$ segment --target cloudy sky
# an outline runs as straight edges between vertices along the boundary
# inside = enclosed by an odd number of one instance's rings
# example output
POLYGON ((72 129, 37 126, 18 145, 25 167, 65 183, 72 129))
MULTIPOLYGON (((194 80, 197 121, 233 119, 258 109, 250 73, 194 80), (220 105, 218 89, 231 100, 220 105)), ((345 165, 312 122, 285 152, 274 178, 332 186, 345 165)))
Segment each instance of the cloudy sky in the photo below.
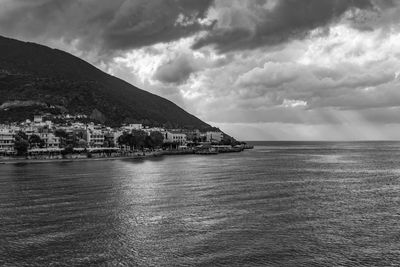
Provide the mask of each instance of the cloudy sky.
POLYGON ((137 86, 171 100, 203 120, 219 127, 237 138, 247 140, 317 140, 400 139, 400 1, 391 0, 114 0, 0 0, 0 35, 40 43, 67 51, 86 60, 100 68, 137 86))

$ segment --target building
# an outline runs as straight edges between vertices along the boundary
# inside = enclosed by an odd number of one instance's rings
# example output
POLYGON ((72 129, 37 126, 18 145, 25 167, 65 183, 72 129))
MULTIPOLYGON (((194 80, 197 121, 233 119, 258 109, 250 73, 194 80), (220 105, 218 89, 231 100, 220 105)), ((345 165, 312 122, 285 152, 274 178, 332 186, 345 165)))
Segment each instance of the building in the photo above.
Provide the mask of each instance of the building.
POLYGON ((20 129, 29 137, 34 134, 36 134, 37 135, 39 131, 37 127, 30 126, 26 126, 28 127, 24 127, 23 129, 20 129))
POLYGON ((185 144, 187 141, 186 134, 179 132, 170 131, 166 131, 164 134, 164 143, 174 143, 185 144))
POLYGON ((90 128, 88 128, 86 134, 86 140, 89 147, 102 147, 105 141, 105 136, 103 131, 98 129, 90 128))
POLYGON ((131 132, 131 131, 136 130, 141 130, 143 129, 143 125, 141 124, 130 124, 126 126, 123 126, 122 128, 123 130, 131 132))
POLYGON ((14 153, 14 148, 15 140, 13 131, 12 131, 8 129, 0 129, 0 153, 2 154, 6 153, 7 154, 14 153))
POLYGON ((208 142, 212 142, 217 143, 222 141, 223 139, 223 134, 222 132, 214 131, 208 131, 210 132, 206 132, 206 141, 208 142))
POLYGON ((159 132, 163 134, 164 136, 165 130, 166 129, 159 127, 148 127, 150 128, 146 128, 142 130, 145 131, 149 136, 151 132, 159 132))
POLYGON ((66 146, 67 145, 73 146, 75 143, 75 136, 74 129, 64 128, 66 129, 62 129, 65 131, 65 138, 64 142, 66 146))
POLYGON ((43 122, 43 116, 41 115, 34 115, 34 122, 35 124, 39 124, 43 122))
POLYGON ((45 148, 59 148, 61 143, 60 138, 55 136, 53 133, 43 132, 44 133, 39 133, 38 136, 43 140, 45 144, 45 148))
POLYGON ((61 141, 59 137, 56 137, 53 133, 49 133, 46 140, 44 140, 47 148, 59 148, 60 146, 61 141))
POLYGON ((201 135, 200 131, 197 129, 193 130, 189 130, 185 129, 181 131, 186 134, 188 142, 189 141, 200 141, 201 135))

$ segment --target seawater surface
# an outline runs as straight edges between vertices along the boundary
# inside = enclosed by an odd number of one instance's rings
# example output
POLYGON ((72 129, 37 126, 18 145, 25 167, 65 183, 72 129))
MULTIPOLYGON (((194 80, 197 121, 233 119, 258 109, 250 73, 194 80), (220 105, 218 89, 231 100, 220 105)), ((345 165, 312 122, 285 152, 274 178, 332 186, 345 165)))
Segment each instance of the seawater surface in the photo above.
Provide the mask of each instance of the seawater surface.
POLYGON ((111 161, 58 162, 38 164, 18 164, 0 165, 0 266, 379 266, 400 265, 400 142, 363 142, 343 143, 303 142, 269 142, 256 144, 255 149, 233 154, 175 156, 143 161, 117 160, 111 161))

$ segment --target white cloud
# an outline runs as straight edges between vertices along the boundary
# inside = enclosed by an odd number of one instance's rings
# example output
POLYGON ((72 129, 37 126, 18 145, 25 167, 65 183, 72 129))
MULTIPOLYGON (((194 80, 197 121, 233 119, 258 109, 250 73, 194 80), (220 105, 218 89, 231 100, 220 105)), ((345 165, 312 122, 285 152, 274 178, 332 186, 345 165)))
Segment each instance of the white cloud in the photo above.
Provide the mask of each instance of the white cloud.
POLYGON ((307 106, 307 102, 302 100, 298 100, 284 99, 282 105, 283 107, 290 108, 305 107, 307 106))
MULTIPOLYGON (((242 134, 248 135, 250 139, 300 139, 304 140, 319 139, 366 139, 393 138, 400 121, 395 114, 400 104, 400 85, 398 77, 400 70, 400 33, 394 30, 389 35, 381 29, 370 31, 360 31, 345 23, 338 23, 322 34, 314 34, 309 38, 301 41, 297 40, 275 48, 262 47, 257 49, 219 54, 211 48, 203 48, 195 51, 191 47, 198 36, 194 36, 169 43, 160 44, 130 51, 115 60, 108 71, 116 73, 123 68, 127 78, 140 87, 170 99, 206 121, 214 123, 241 139, 247 139, 242 134), (163 68, 172 80, 161 79, 155 74, 163 68), (175 74, 178 82, 174 83, 175 74)), ((247 21, 225 21, 221 19, 219 25, 236 23, 243 24, 247 21)), ((214 16, 224 16, 214 10, 214 16)), ((225 6, 221 6, 227 13, 225 6)))

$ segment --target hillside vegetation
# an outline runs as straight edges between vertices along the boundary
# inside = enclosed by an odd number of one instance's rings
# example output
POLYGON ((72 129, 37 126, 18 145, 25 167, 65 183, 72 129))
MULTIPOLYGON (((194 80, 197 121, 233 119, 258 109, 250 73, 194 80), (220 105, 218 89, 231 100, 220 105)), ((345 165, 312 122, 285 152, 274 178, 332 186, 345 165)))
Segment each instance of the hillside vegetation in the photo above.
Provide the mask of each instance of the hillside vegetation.
POLYGON ((32 117, 33 113, 47 113, 58 114, 62 113, 77 114, 84 114, 108 125, 113 126, 131 122, 145 122, 149 124, 189 128, 207 129, 211 127, 196 117, 188 113, 170 101, 140 89, 122 80, 103 72, 92 65, 68 53, 37 44, 18 41, 0 36, 0 122, 20 121, 32 117))

